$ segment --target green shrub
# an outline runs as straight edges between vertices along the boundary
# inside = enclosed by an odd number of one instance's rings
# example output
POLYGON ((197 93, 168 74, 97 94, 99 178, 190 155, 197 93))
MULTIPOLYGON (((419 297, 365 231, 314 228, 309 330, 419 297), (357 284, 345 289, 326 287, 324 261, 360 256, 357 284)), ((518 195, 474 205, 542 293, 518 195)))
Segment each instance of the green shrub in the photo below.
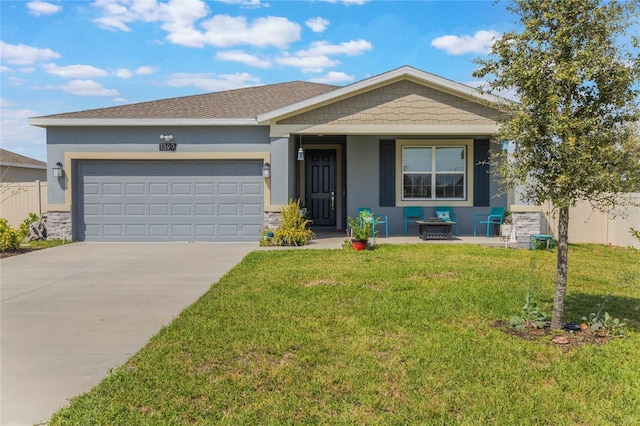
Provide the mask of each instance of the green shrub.
POLYGON ((20 248, 20 244, 23 239, 20 232, 10 227, 6 219, 0 218, 0 252, 15 251, 20 248))
POLYGON ((290 200, 287 206, 281 208, 281 222, 279 228, 274 231, 273 243, 277 245, 296 246, 306 245, 315 235, 310 228, 311 222, 303 213, 300 200, 290 200))

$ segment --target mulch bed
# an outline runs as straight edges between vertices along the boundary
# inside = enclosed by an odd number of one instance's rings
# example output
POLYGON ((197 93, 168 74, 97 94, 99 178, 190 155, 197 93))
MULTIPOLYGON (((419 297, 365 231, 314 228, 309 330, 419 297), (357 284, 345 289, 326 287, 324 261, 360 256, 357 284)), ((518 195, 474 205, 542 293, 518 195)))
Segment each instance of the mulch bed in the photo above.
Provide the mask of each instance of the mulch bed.
POLYGON ((5 258, 18 255, 24 254, 33 251, 33 249, 27 248, 22 248, 15 251, 12 251, 0 252, 0 258, 5 258))
POLYGON ((540 328, 532 327, 528 327, 523 330, 518 330, 512 327, 507 321, 501 320, 496 320, 491 325, 493 328, 500 329, 505 333, 525 340, 543 342, 563 347, 565 349, 569 349, 576 348, 584 344, 603 344, 610 340, 610 337, 604 336, 598 333, 592 332, 589 328, 578 331, 552 330, 548 327, 540 328))

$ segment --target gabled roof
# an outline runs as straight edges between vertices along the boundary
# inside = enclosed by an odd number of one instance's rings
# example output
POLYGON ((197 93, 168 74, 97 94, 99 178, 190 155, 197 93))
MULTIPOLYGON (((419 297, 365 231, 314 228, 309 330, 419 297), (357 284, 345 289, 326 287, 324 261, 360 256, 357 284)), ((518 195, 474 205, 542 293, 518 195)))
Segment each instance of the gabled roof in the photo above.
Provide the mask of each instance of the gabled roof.
POLYGON ((131 124, 130 120, 135 120, 136 125, 177 124, 193 125, 230 124, 256 124, 256 117, 269 111, 335 90, 339 86, 299 81, 289 82, 197 95, 152 101, 105 108, 65 113, 31 118, 30 124, 44 127, 66 125, 116 125, 131 124))
POLYGON ((486 102, 498 105, 506 100, 490 94, 483 94, 476 89, 408 66, 399 68, 343 87, 330 85, 298 81, 261 86, 139 103, 31 118, 29 124, 42 127, 55 126, 123 126, 130 125, 143 126, 164 125, 205 126, 216 125, 264 125, 273 120, 322 106, 402 80, 408 80, 476 102, 486 102))
POLYGON ((394 70, 348 85, 320 95, 261 114, 257 118, 260 123, 290 115, 335 102, 339 100, 401 80, 406 79, 477 102, 486 102, 497 105, 504 103, 505 99, 494 95, 481 93, 478 89, 432 74, 425 72, 409 66, 404 66, 394 70))
POLYGON ((32 158, 28 157, 9 151, 0 148, 0 165, 5 166, 24 167, 31 168, 46 169, 46 163, 32 158))

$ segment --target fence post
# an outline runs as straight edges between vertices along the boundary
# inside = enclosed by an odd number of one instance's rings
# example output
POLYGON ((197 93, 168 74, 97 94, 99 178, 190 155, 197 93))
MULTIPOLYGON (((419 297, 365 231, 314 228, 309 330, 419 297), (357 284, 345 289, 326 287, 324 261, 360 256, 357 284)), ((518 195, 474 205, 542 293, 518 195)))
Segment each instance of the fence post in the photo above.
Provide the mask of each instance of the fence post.
POLYGON ((42 219, 42 210, 41 191, 41 182, 40 180, 36 180, 35 182, 37 186, 38 190, 38 216, 41 221, 42 219))

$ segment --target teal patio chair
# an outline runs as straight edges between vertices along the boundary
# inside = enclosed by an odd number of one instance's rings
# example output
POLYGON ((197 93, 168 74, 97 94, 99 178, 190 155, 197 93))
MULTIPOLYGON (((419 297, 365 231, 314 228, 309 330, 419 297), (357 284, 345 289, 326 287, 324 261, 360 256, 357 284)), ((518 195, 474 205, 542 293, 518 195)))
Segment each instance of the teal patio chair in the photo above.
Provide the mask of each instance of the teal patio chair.
MULTIPOLYGON (((385 215, 374 215, 375 225, 384 224, 385 226, 385 238, 388 238, 388 217, 385 215)), ((360 215, 360 213, 364 211, 371 215, 372 213, 371 209, 367 207, 363 207, 358 209, 358 215, 360 215)))
POLYGON ((455 223, 455 235, 458 236, 458 218, 457 214, 453 213, 453 207, 434 207, 434 215, 439 218, 443 220, 455 223))
POLYGON ((501 207, 493 207, 488 215, 486 214, 478 214, 474 215, 474 238, 476 235, 476 228, 477 224, 486 224, 487 229, 486 231, 486 235, 488 238, 491 234, 492 225, 499 225, 503 224, 505 213, 505 208, 501 207))
POLYGON ((410 206, 408 207, 404 207, 404 236, 408 235, 408 231, 407 226, 408 223, 412 223, 416 220, 425 220, 422 207, 416 206, 410 206))

